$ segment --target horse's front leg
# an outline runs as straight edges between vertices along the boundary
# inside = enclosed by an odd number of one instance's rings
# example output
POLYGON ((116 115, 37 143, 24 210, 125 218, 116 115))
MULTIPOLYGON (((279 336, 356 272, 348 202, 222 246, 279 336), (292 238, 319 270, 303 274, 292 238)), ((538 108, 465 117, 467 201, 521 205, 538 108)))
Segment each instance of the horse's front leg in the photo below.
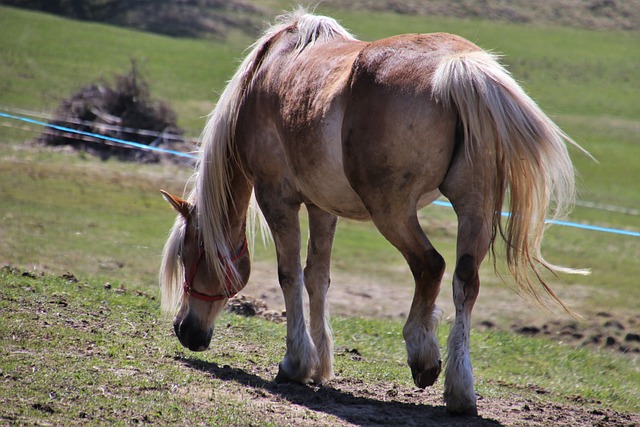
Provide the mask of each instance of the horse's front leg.
POLYGON ((322 210, 314 205, 308 205, 309 223, 309 236, 306 267, 304 271, 305 285, 309 295, 310 307, 310 324, 311 334, 319 356, 319 365, 312 379, 317 383, 323 383, 333 378, 333 342, 331 329, 329 321, 329 311, 327 296, 330 284, 330 258, 337 221, 337 217, 322 210))
POLYGON ((302 383, 310 382, 318 365, 318 355, 306 325, 303 306, 303 274, 300 259, 301 242, 298 215, 299 205, 289 204, 280 202, 283 198, 274 193, 262 191, 262 193, 256 192, 259 204, 272 232, 276 248, 278 268, 278 278, 284 297, 287 323, 286 354, 279 366, 279 371, 275 381, 283 382, 290 381, 302 383))

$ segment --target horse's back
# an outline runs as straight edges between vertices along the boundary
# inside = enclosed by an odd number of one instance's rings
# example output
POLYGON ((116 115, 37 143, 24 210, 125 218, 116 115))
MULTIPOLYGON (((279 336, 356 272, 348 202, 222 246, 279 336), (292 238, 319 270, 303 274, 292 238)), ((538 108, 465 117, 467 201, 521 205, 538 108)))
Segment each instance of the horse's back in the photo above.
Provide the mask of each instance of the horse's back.
POLYGON ((361 79, 366 78, 375 79, 375 83, 390 89, 404 92, 409 91, 415 93, 428 93, 431 85, 431 76, 440 61, 444 57, 470 51, 476 51, 481 50, 478 46, 459 36, 446 33, 434 33, 430 34, 403 34, 379 40, 369 44, 361 50, 354 64, 354 79, 361 79))

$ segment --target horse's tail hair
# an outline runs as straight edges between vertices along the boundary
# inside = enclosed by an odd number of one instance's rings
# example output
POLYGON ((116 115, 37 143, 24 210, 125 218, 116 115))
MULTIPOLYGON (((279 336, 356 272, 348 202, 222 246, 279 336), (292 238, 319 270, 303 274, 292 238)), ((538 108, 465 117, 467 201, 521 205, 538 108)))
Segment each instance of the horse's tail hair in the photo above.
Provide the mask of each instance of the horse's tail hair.
MULTIPOLYGON (((453 104, 457 110, 463 134, 466 153, 469 159, 478 159, 489 153, 495 157, 482 159, 485 167, 492 168, 495 187, 484 192, 493 195, 493 211, 491 247, 495 259, 495 242, 497 235, 501 235, 506 245, 507 266, 519 289, 544 305, 539 285, 566 310, 570 311, 544 280, 539 271, 540 266, 554 272, 588 274, 588 271, 572 269, 552 265, 543 258, 540 251, 547 215, 554 219, 565 215, 571 210, 575 197, 575 172, 567 150, 567 142, 584 151, 545 114, 499 63, 495 55, 482 51, 469 51, 448 56, 440 62, 432 79, 434 98, 446 106, 453 104), (508 203, 509 213, 505 225, 502 224, 501 213, 507 189, 509 193, 508 203)), ((474 167, 484 167, 475 163, 474 167)))

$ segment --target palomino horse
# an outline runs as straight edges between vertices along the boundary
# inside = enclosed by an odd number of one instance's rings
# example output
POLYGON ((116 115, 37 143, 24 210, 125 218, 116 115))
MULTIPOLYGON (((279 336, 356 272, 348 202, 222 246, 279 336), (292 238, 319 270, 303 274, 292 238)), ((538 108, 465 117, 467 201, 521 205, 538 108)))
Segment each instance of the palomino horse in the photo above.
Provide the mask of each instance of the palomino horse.
POLYGON ((371 222, 403 254, 415 279, 415 294, 403 333, 413 380, 418 387, 430 386, 437 380, 442 366, 436 332, 438 315, 435 304, 446 263, 423 232, 416 211, 442 194, 450 200, 458 217, 457 259, 452 286, 456 313, 448 344, 444 397, 449 413, 477 414, 469 347, 470 317, 479 289, 478 268, 499 235, 506 244, 507 265, 520 289, 539 297, 540 289, 555 297, 538 273, 540 266, 556 270, 541 257, 540 246, 547 212, 564 213, 574 199, 574 171, 565 144, 572 141, 535 105, 493 56, 463 38, 448 34, 402 35, 370 43, 357 40, 332 19, 299 11, 283 17, 258 40, 224 91, 204 130, 194 189, 186 200, 163 193, 179 214, 164 249, 160 279, 165 307, 179 308, 173 326, 181 343, 193 351, 205 350, 210 344, 215 319, 229 298, 244 287, 251 271, 246 233, 251 237, 252 192, 276 244, 279 282, 285 299, 287 324, 286 352, 275 380, 324 383, 333 377, 333 349, 327 302, 331 248, 338 216, 371 222), (304 270, 300 264, 301 239, 298 215, 301 204, 306 204, 309 218, 308 254, 304 270), (303 286, 307 290, 310 302, 308 327, 303 310, 303 286), (510 215, 503 226, 500 217, 507 190, 510 215))

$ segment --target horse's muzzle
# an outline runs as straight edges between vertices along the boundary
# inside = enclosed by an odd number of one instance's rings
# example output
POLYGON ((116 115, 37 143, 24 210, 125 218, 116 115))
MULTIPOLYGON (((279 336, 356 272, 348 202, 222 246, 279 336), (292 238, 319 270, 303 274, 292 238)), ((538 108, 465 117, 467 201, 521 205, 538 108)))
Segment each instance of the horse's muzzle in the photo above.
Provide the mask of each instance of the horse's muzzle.
POLYGON ((175 333, 182 345, 192 351, 204 351, 209 347, 213 332, 213 328, 202 329, 197 321, 192 316, 188 316, 181 320, 176 319, 173 325, 175 333))

